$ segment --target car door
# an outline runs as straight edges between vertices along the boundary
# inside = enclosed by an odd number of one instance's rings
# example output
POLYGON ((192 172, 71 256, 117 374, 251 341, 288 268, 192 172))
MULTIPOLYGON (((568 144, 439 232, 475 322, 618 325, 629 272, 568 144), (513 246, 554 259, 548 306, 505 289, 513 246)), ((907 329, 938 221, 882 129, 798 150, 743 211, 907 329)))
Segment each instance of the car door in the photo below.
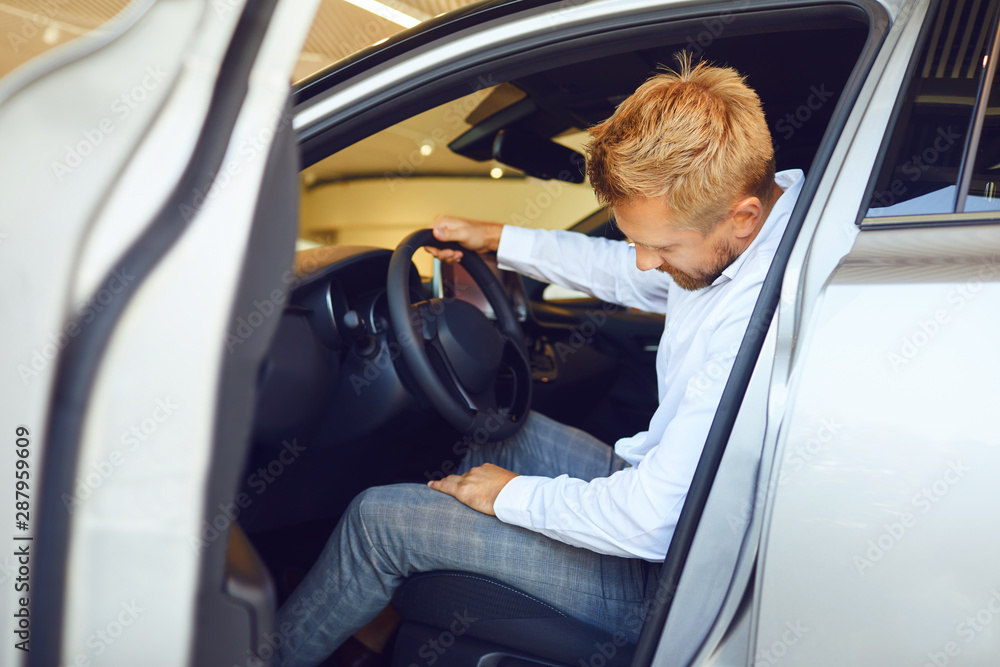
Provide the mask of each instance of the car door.
POLYGON ((225 561, 236 481, 250 423, 255 372, 275 323, 263 322, 253 338, 231 355, 224 344, 231 321, 256 298, 284 288, 282 274, 291 264, 295 233, 297 158, 286 111, 290 72, 317 3, 183 0, 169 3, 135 2, 103 29, 35 59, 0 82, 2 238, 4 377, 0 387, 4 428, 10 444, 2 453, 4 471, 17 471, 19 522, 12 529, 19 559, 16 595, 2 595, 4 643, 0 660, 4 665, 105 664, 233 664, 269 650, 263 639, 269 627, 266 585, 248 552, 242 580, 235 580, 225 561))
POLYGON ((1000 359, 994 337, 1000 311, 998 202, 994 199, 997 157, 997 2, 914 4, 891 57, 840 171, 830 175, 829 203, 817 220, 811 246, 799 246, 790 264, 800 313, 779 323, 778 346, 788 345, 788 364, 774 376, 782 391, 771 396, 771 410, 784 413, 772 470, 767 475, 764 533, 753 610, 757 659, 810 665, 993 664, 1000 650, 995 564, 1000 553, 991 509, 999 499, 995 479, 999 465, 995 408, 1000 398, 1000 359), (840 258, 806 255, 823 244, 847 249, 840 258))

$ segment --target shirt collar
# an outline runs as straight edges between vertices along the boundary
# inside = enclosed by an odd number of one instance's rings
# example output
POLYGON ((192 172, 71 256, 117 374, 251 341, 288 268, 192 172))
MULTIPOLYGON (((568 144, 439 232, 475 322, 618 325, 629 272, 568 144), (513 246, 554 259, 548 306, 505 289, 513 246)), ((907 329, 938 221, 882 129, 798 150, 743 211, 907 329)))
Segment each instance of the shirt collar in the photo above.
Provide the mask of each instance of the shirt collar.
POLYGON ((764 241, 775 236, 779 238, 784 232, 788 219, 796 201, 804 180, 804 172, 798 169, 777 172, 774 180, 783 191, 782 195, 776 201, 762 227, 752 242, 722 273, 711 285, 715 286, 733 280, 755 247, 764 241))

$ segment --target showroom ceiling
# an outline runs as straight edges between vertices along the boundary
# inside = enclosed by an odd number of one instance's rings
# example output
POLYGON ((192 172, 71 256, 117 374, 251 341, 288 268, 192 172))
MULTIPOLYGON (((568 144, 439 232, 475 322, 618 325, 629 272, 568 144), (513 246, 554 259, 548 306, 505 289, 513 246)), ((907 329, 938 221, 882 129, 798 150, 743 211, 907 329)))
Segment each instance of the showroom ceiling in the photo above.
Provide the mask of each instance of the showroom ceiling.
MULTIPOLYGON (((297 81, 359 50, 429 18, 471 4, 477 0, 323 0, 293 74, 293 79, 297 81)), ((128 0, 0 0, 0 33, 7 44, 0 51, 0 77, 39 54, 99 28, 128 4, 128 0)))

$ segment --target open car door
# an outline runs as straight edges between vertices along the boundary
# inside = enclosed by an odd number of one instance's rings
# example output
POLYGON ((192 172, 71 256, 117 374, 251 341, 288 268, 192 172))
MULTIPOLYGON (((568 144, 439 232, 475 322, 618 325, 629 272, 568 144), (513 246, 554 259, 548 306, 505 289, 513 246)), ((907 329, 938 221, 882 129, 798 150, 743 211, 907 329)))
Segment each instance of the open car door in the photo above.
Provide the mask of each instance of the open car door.
POLYGON ((35 59, 0 82, 1 273, 6 287, 0 305, 3 346, 2 421, 9 444, 0 456, 6 477, 16 475, 19 515, 5 553, 20 553, 4 562, 5 589, 18 581, 17 594, 1 596, 3 636, 0 660, 3 665, 108 664, 207 665, 242 664, 254 656, 269 657, 267 638, 272 620, 268 576, 231 528, 238 507, 231 504, 246 447, 257 366, 277 321, 262 318, 248 338, 226 345, 234 321, 257 301, 286 290, 297 227, 297 155, 286 108, 290 75, 317 3, 268 0, 180 0, 173 2, 136 1, 104 28, 35 59))

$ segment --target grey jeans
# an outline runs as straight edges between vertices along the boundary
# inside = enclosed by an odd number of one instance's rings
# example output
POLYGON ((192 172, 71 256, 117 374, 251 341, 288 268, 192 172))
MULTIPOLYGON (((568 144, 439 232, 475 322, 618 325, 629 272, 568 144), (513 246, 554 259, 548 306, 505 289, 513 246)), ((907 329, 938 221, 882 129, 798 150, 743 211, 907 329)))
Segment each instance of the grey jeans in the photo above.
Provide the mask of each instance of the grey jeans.
MULTIPOLYGON (((278 643, 276 664, 285 667, 316 666, 353 633, 370 621, 389 603, 395 589, 412 573, 438 570, 460 570, 487 575, 541 599, 570 616, 636 642, 655 585, 659 566, 642 560, 604 555, 566 544, 471 509, 447 495, 420 484, 398 484, 367 489, 352 501, 310 572, 278 612, 276 624, 278 643)), ((520 432, 506 441, 470 448, 458 470, 459 474, 487 461, 521 474, 554 477, 564 473, 585 480, 606 476, 628 465, 611 448, 590 435, 532 412, 520 432)))

